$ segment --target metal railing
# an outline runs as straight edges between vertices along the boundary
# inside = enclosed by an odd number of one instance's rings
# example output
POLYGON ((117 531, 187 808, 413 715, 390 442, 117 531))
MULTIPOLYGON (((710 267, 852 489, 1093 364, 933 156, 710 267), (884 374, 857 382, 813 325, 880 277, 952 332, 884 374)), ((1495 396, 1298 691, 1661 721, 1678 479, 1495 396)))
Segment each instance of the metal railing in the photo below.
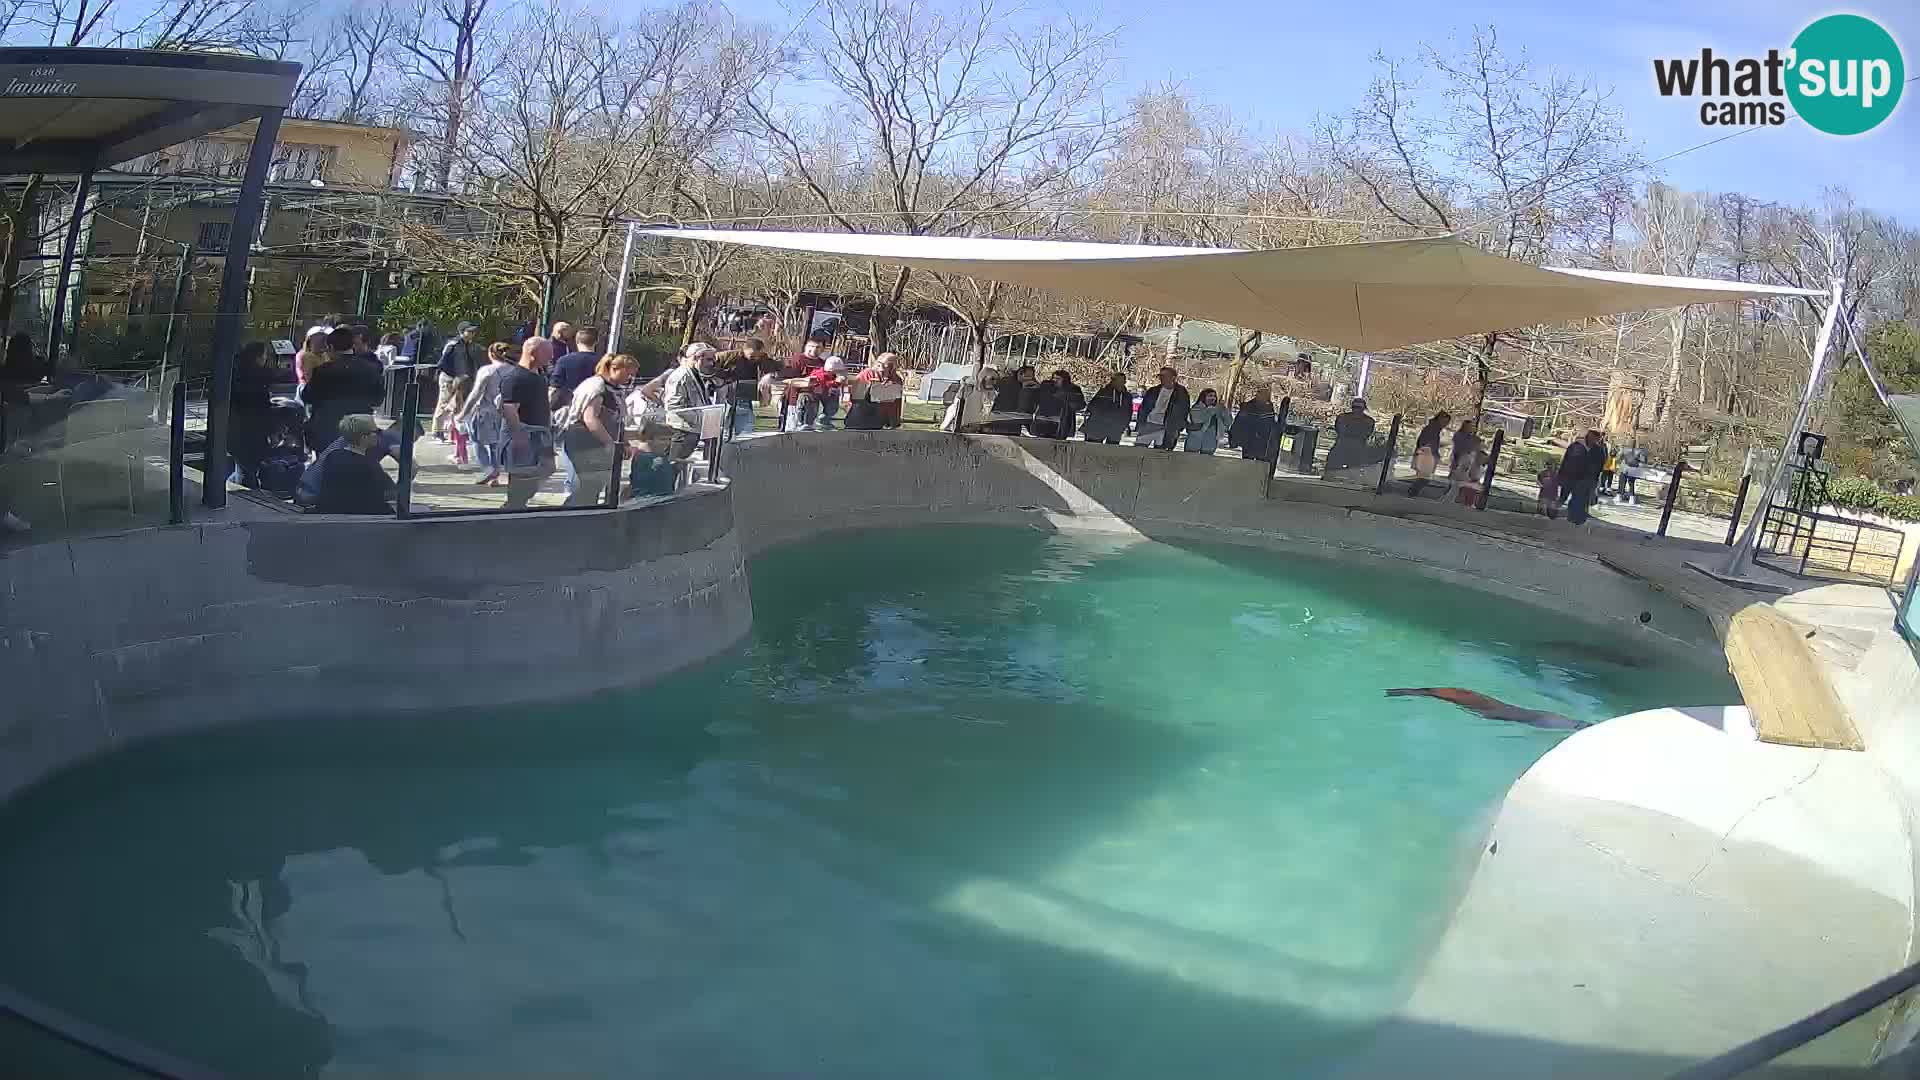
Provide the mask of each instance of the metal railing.
POLYGON ((1920 964, 1915 964, 1893 974, 1827 1007, 1712 1058, 1673 1074, 1668 1080, 1729 1080, 1755 1069, 1836 1029, 1920 984, 1920 964))
POLYGON ((1824 577, 1886 585, 1894 582, 1906 534, 1893 527, 1779 505, 1766 507, 1754 559, 1772 568, 1801 577, 1824 577))
POLYGON ((132 1074, 157 1080, 217 1080, 218 1073, 139 1043, 45 1005, 10 987, 0 984, 0 1017, 12 1017, 47 1036, 128 1071, 132 1074))

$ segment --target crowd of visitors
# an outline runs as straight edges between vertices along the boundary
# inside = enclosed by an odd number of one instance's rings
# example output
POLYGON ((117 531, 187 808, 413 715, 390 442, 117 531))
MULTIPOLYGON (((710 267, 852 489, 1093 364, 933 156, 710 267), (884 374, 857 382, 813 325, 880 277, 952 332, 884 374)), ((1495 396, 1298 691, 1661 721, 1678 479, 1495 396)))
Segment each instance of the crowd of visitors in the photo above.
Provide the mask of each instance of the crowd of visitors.
POLYGON ((1195 398, 1170 366, 1159 370, 1156 382, 1136 395, 1120 371, 1089 396, 1065 369, 1042 381, 1033 365, 1025 365, 1005 373, 987 369, 977 386, 969 376, 949 388, 943 430, 991 434, 1021 435, 1066 440, 1079 433, 1088 442, 1120 445, 1130 434, 1133 446, 1214 455, 1222 442, 1250 457, 1271 458, 1277 436, 1277 418, 1269 390, 1262 388, 1236 412, 1225 407, 1214 388, 1203 388, 1195 398))
MULTIPOLYGON (((505 509, 523 509, 549 476, 560 472, 567 506, 599 506, 623 476, 635 496, 670 493, 684 465, 713 432, 707 412, 725 407, 724 440, 752 434, 756 408, 777 406, 780 431, 877 430, 901 426, 906 383, 896 354, 884 351, 855 373, 820 334, 783 359, 760 336, 724 353, 701 341, 684 348, 672 366, 648 378, 633 355, 604 353, 598 329, 555 322, 548 336, 523 331, 516 343, 483 344, 478 324, 462 321, 443 342, 427 323, 377 339, 370 328, 325 320, 308 331, 295 358, 297 421, 290 425, 272 398, 265 346, 254 342, 241 351, 233 389, 232 455, 241 481, 276 490, 296 488, 296 501, 330 513, 391 513, 394 493, 379 462, 396 451, 397 435, 372 419, 386 391, 386 370, 397 365, 432 371, 436 399, 426 435, 450 443, 455 467, 478 466, 478 487, 506 487, 505 509)), ((1235 409, 1209 386, 1193 394, 1170 366, 1137 393, 1118 371, 1090 394, 1064 369, 1043 380, 1032 365, 960 379, 947 393, 943 430, 1016 435, 1215 454, 1222 445, 1268 461, 1278 453, 1279 419, 1270 389, 1262 387, 1235 409)), ((1646 460, 1643 451, 1610 449, 1598 432, 1589 432, 1539 477, 1542 511, 1554 517, 1563 504, 1578 525, 1601 496, 1629 499, 1646 460)), ((1472 506, 1484 485, 1489 448, 1472 419, 1457 424, 1442 410, 1422 425, 1415 440, 1413 495, 1445 473, 1455 499, 1472 506)), ((1328 467, 1377 462, 1376 421, 1360 399, 1334 420, 1328 467)))
POLYGON ((1443 450, 1442 442, 1452 418, 1448 412, 1440 411, 1432 416, 1422 427, 1416 437, 1413 465, 1415 478, 1410 485, 1410 493, 1417 497, 1438 473, 1444 459, 1448 478, 1456 501, 1462 505, 1475 505, 1484 486, 1488 454, 1487 447, 1474 420, 1463 420, 1447 442, 1448 448, 1443 450))
MULTIPOLYGON (((285 493, 303 506, 341 513, 391 513, 393 490, 371 480, 382 459, 397 452, 398 435, 374 421, 392 371, 431 371, 435 403, 424 436, 450 444, 455 467, 480 467, 477 487, 506 487, 505 509, 524 509, 548 477, 560 472, 567 506, 598 506, 623 467, 634 495, 668 494, 709 431, 703 415, 717 405, 726 408, 723 438, 752 433, 756 406, 779 404, 782 431, 874 430, 900 426, 906 386, 896 353, 881 353, 856 374, 831 349, 831 338, 815 337, 784 359, 772 355, 762 337, 723 353, 699 341, 685 348, 670 368, 646 379, 635 356, 604 353, 598 329, 555 322, 549 335, 516 334, 517 342, 483 344, 478 323, 461 322, 443 342, 428 322, 376 340, 371 328, 325 319, 306 333, 294 364, 298 387, 292 407, 274 404, 265 345, 254 342, 240 353, 230 448, 240 482, 285 493)), ((1069 434, 1086 401, 1068 379, 1045 394, 1046 423, 1069 434)))
POLYGON ((1613 454, 1600 431, 1589 429, 1581 439, 1573 440, 1550 478, 1542 471, 1540 501, 1543 512, 1550 517, 1557 517, 1557 507, 1566 506, 1571 524, 1582 525, 1588 520, 1589 510, 1596 498, 1596 490, 1613 454))
POLYGON ((371 328, 331 318, 307 330, 294 359, 296 388, 291 405, 273 398, 275 377, 264 342, 250 343, 239 352, 231 397, 229 448, 238 482, 271 491, 317 512, 369 514, 393 512, 393 484, 380 462, 398 451, 399 434, 375 421, 392 373, 431 372, 435 401, 424 435, 451 444, 454 467, 479 466, 478 487, 506 487, 505 509, 523 509, 550 475, 563 471, 566 506, 596 505, 604 499, 619 462, 631 461, 635 494, 669 494, 677 481, 676 465, 692 455, 696 440, 684 413, 727 394, 711 373, 713 349, 703 345, 689 349, 677 372, 635 391, 640 362, 631 355, 604 355, 597 329, 556 323, 551 337, 526 335, 516 347, 505 342, 483 343, 478 323, 461 322, 443 342, 427 322, 377 340, 371 328))

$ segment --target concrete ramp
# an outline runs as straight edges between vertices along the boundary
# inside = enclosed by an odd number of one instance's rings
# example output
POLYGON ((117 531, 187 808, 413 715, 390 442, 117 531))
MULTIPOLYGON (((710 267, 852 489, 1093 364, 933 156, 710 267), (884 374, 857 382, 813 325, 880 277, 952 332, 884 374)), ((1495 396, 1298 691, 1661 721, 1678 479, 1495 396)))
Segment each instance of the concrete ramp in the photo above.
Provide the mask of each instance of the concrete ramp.
MULTIPOLYGON (((1752 742, 1751 728, 1721 710, 1662 710, 1621 717, 1577 734, 1556 747, 1517 783, 1501 808, 1467 894, 1406 1006, 1346 1076, 1657 1077, 1714 1055, 1825 1006, 1902 967, 1911 931, 1911 881, 1902 801, 1868 757, 1752 742)), ((1872 1058, 1883 1009, 1788 1056, 1781 1064, 1857 1067, 1872 1058)))

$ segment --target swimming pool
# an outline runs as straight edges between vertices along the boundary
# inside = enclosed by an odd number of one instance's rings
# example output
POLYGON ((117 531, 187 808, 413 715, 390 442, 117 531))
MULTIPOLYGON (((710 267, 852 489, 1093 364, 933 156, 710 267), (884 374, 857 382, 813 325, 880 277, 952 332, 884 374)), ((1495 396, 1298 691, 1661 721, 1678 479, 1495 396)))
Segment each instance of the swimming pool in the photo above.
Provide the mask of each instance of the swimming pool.
POLYGON ((1732 680, 1559 617, 1425 579, 1259 552, 1004 528, 938 528, 838 534, 771 552, 752 564, 756 628, 745 646, 643 690, 530 709, 211 733, 146 744, 60 775, 0 812, 0 978, 72 1014, 238 1075, 514 1074, 879 1077, 1305 1075, 1330 1067, 1399 1002, 1463 886, 1489 814, 1513 779, 1565 734, 1487 720, 1432 699, 1384 699, 1389 686, 1456 686, 1590 721, 1651 706, 1737 702, 1732 680))

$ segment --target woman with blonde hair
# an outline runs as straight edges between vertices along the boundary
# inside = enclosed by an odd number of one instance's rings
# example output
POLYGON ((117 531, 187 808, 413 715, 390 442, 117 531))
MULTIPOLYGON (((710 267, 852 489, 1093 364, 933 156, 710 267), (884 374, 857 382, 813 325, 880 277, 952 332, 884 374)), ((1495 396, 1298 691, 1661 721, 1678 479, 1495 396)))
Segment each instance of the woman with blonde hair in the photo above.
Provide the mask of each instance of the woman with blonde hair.
POLYGON ((493 342, 488 349, 488 361, 475 376, 472 387, 454 419, 455 426, 469 435, 476 463, 487 468, 487 473, 476 483, 481 486, 496 486, 500 483, 504 466, 502 451, 506 437, 505 422, 500 410, 500 380, 503 374, 513 368, 512 348, 507 342, 493 342))
POLYGON ((638 370, 638 359, 625 353, 601 357, 592 376, 580 382, 558 424, 561 448, 571 463, 577 480, 565 506, 593 506, 601 503, 612 478, 616 460, 621 454, 626 423, 624 400, 626 388, 638 370))

